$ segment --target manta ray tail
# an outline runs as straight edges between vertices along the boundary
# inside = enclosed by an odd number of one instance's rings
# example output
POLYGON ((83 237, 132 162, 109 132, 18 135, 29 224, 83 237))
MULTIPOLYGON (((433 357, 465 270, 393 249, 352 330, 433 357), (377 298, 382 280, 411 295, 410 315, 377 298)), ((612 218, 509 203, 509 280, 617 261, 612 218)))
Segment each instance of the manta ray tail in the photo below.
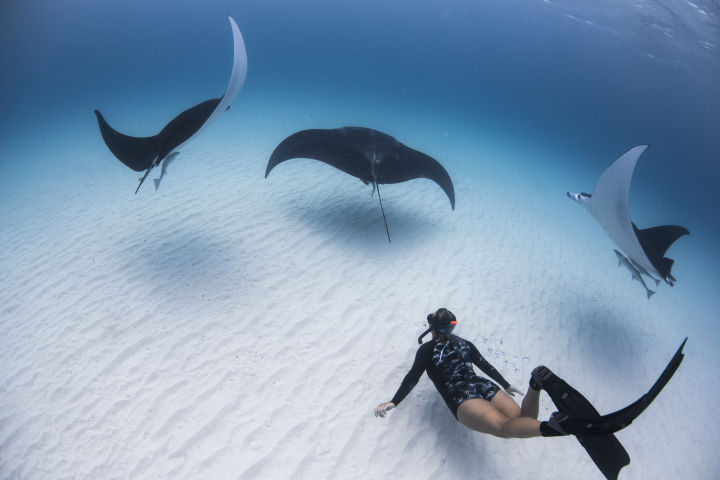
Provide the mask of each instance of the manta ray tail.
POLYGON ((385 214, 384 215, 384 210, 381 199, 379 186, 376 181, 375 183, 374 181, 374 186, 377 188, 378 196, 380 202, 381 210, 383 217, 388 238, 389 243, 391 243, 391 241, 388 227, 385 214))
POLYGON ((95 112, 103 140, 112 153, 123 163, 130 168, 139 172, 150 168, 157 155, 156 140, 156 136, 150 137, 132 137, 118 132, 109 126, 100 112, 96 109, 95 112))
POLYGON ((149 167, 143 176, 139 181, 138 187, 136 189, 135 193, 136 195, 139 190, 139 189, 144 182, 147 177, 152 169, 152 165, 151 167, 149 167))

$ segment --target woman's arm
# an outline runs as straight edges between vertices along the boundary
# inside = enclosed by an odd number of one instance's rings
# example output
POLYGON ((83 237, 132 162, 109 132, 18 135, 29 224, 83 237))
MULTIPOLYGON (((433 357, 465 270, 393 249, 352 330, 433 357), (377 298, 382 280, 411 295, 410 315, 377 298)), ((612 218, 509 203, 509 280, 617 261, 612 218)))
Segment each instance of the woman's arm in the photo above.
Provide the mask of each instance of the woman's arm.
POLYGON ((426 354, 427 348, 422 348, 426 345, 430 344, 429 342, 419 348, 418 348, 414 362, 410 370, 406 375, 397 391, 391 401, 396 406, 405 398, 418 382, 426 367, 426 354))
POLYGON ((375 416, 384 417, 386 412, 398 405, 416 385, 426 368, 427 356, 426 352, 428 351, 427 345, 431 343, 429 341, 418 349, 414 362, 410 370, 406 375, 397 391, 390 402, 386 402, 379 405, 375 410, 375 416))
POLYGON ((487 375, 504 389, 508 389, 510 387, 510 383, 506 381, 502 375, 483 357, 474 345, 470 341, 471 349, 471 355, 473 363, 479 367, 481 371, 487 375))

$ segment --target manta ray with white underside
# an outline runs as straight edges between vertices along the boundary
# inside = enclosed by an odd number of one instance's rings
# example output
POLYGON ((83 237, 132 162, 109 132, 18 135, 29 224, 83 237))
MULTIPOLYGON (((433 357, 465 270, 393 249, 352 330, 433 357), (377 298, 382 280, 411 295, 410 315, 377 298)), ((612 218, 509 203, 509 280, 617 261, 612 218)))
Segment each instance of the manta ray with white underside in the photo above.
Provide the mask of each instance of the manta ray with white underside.
POLYGON ((162 162, 161 176, 155 180, 156 191, 167 170, 168 165, 175 159, 179 152, 179 148, 198 135, 223 112, 228 109, 244 84, 247 72, 247 56, 243 39, 236 22, 232 18, 228 17, 232 29, 234 53, 232 72, 226 89, 222 97, 204 101, 184 111, 171 120, 157 135, 150 137, 132 137, 116 131, 107 123, 101 113, 96 109, 95 112, 103 139, 110 150, 125 165, 138 172, 146 171, 139 181, 135 194, 151 171, 162 162))
MULTIPOLYGON (((648 145, 640 145, 630 149, 606 169, 597 181, 592 194, 567 192, 568 196, 587 209, 623 253, 628 262, 622 262, 618 256, 619 263, 630 269, 634 278, 641 278, 639 274, 644 274, 658 283, 663 280, 672 287, 676 281, 671 272, 674 261, 664 256, 670 246, 680 237, 690 233, 685 227, 672 225, 658 226, 640 230, 630 219, 629 206, 629 191, 632 177, 637 161, 648 145)), ((649 298, 654 293, 645 287, 649 298)))

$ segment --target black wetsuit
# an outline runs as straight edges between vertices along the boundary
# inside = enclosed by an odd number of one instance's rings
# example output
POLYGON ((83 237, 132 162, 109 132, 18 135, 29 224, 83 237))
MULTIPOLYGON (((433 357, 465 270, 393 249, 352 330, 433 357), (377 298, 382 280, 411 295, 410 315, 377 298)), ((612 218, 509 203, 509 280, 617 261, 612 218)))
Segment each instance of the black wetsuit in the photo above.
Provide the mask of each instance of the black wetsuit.
POLYGON ((486 379, 475 374, 472 366, 473 362, 483 372, 504 388, 510 385, 494 367, 484 359, 477 349, 471 342, 451 334, 449 342, 442 343, 434 339, 422 345, 418 348, 413 366, 407 374, 398 390, 391 401, 397 406, 416 385, 423 372, 427 371, 428 375, 452 412, 457 418, 457 410, 460 404, 469 398, 480 398, 490 401, 499 389, 495 384, 486 379))

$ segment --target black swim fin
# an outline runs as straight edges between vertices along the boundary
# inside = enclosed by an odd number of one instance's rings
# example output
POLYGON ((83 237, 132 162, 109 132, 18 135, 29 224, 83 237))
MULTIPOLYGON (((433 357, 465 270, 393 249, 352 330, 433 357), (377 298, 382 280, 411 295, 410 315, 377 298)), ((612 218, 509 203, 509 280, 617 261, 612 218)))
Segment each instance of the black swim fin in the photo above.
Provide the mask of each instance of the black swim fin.
MULTIPOLYGON (((616 480, 621 469, 630 463, 630 456, 613 433, 605 435, 576 435, 576 437, 598 468, 608 480, 616 480)), ((539 367, 533 372, 533 376, 540 374, 542 378, 542 387, 549 395, 560 412, 579 418, 585 418, 600 417, 599 413, 589 401, 572 387, 545 367, 539 367)))
POLYGON ((567 433, 574 434, 607 479, 616 479, 621 469, 631 461, 628 454, 613 434, 617 431, 627 426, 645 410, 675 373, 684 357, 682 351, 687 340, 685 339, 658 379, 648 392, 635 402, 620 410, 602 417, 588 400, 568 384, 545 367, 538 367, 533 373, 533 378, 549 395, 560 411, 570 417, 560 424, 567 433))
POLYGON ((626 407, 613 413, 602 416, 594 419, 588 419, 587 424, 583 428, 587 434, 603 433, 613 433, 626 427, 646 409, 672 377, 677 370, 684 357, 682 351, 688 338, 685 338, 681 345, 658 379, 648 392, 633 403, 626 407))

